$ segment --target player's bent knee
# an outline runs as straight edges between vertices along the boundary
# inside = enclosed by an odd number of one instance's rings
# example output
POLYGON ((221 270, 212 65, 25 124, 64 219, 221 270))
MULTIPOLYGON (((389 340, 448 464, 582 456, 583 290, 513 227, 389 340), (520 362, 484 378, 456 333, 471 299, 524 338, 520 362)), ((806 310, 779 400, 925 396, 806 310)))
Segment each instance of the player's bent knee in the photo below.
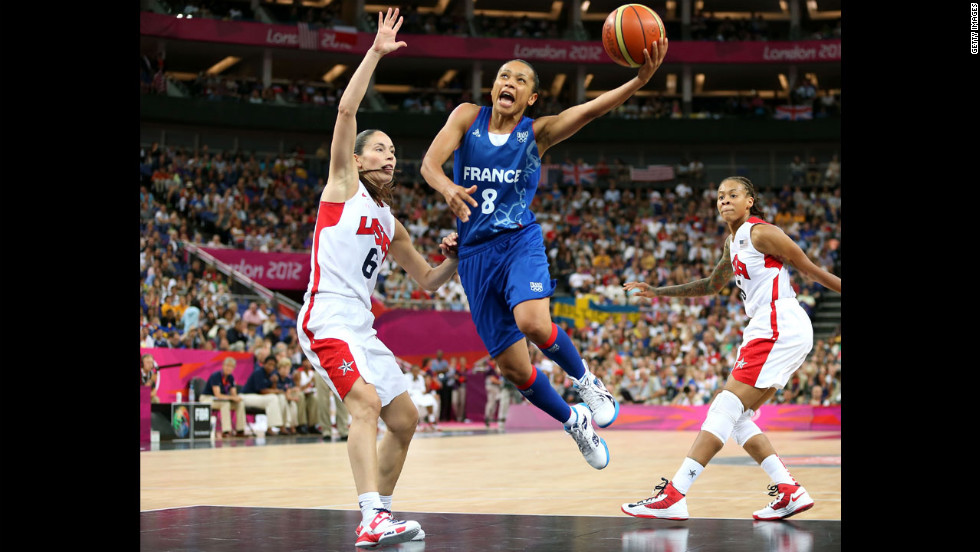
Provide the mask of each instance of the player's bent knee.
POLYGON ((702 425, 701 429, 713 434, 720 439, 722 443, 726 442, 732 434, 735 425, 744 410, 741 400, 732 392, 725 390, 719 393, 709 408, 706 418, 702 425))
POLYGON ((532 343, 539 346, 547 341, 551 336, 551 325, 549 319, 547 324, 536 320, 517 320, 518 330, 530 339, 532 343))
POLYGON ((761 429, 753 422, 751 418, 754 413, 754 410, 746 410, 739 418, 733 429, 733 436, 737 444, 744 447, 747 441, 756 435, 761 434, 761 429))
POLYGON ((376 394, 373 396, 363 396, 353 397, 349 393, 345 403, 349 413, 353 418, 363 420, 377 420, 381 413, 381 403, 376 394))
POLYGON ((415 430, 422 417, 426 411, 426 407, 420 407, 410 400, 408 401, 393 402, 385 412, 381 416, 389 430, 398 433, 404 433, 414 435, 415 430))

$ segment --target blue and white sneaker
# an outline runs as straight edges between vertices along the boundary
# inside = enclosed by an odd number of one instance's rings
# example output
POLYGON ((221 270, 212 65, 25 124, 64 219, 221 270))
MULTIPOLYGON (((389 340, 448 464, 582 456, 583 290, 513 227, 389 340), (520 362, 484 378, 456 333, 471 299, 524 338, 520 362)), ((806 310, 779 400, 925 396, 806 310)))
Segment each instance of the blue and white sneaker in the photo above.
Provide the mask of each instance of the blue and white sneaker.
POLYGON ((620 406, 614 397, 605 387, 602 381, 591 373, 586 365, 586 370, 581 379, 572 378, 580 396, 592 412, 593 419, 598 427, 605 428, 612 424, 618 416, 620 406))
POLYGON ((598 436, 592 426, 592 413, 586 405, 581 403, 571 406, 572 414, 569 425, 565 426, 565 431, 573 437, 586 460, 593 468, 601 470, 609 464, 609 452, 606 442, 598 436))

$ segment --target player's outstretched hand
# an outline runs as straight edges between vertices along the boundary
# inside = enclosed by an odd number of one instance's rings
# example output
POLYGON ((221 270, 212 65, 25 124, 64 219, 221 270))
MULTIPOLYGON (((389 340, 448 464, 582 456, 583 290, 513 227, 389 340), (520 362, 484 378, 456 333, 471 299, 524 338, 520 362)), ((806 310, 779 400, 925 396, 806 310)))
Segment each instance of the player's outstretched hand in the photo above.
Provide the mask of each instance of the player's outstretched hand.
POLYGON ((626 282, 623 286, 627 296, 656 297, 659 295, 655 292, 655 288, 644 282, 626 282), (636 293, 629 293, 636 290, 636 293))
POLYGON ((403 18, 399 16, 399 8, 389 8, 386 15, 379 12, 378 31, 372 49, 377 53, 383 56, 400 48, 408 45, 403 41, 396 41, 396 35, 403 22, 403 18))

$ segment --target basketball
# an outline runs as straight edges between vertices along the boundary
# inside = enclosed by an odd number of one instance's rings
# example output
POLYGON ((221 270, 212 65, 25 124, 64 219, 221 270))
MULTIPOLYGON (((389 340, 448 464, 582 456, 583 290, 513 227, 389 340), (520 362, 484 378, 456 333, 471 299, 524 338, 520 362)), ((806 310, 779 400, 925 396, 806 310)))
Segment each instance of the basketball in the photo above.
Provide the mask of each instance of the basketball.
POLYGON ((619 65, 636 68, 644 63, 643 52, 644 47, 650 50, 652 44, 665 34, 664 23, 655 11, 641 4, 626 4, 616 9, 607 16, 602 29, 602 41, 604 49, 610 58, 619 65))

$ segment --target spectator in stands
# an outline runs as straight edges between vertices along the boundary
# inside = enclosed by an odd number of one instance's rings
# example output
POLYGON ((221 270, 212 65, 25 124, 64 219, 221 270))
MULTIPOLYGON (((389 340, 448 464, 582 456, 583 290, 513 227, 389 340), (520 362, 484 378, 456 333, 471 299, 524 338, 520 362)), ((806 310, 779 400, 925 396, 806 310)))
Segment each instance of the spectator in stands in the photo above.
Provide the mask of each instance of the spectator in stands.
POLYGON ((579 293, 591 289, 591 287, 594 283, 595 279, 590 268, 583 263, 580 263, 576 271, 570 275, 568 281, 570 289, 574 293, 579 293))
POLYGON ((276 358, 265 351, 266 355, 260 365, 261 369, 253 370, 242 389, 242 398, 247 408, 255 407, 264 409, 270 429, 274 430, 276 434, 285 435, 285 398, 283 392, 278 389, 276 381, 278 380, 276 358))
POLYGON ((704 182, 705 170, 704 165, 699 156, 695 155, 689 165, 688 173, 690 185, 696 189, 700 189, 704 182))
POLYGON ((439 431, 438 425, 440 406, 440 401, 438 396, 435 392, 430 390, 430 384, 425 373, 424 375, 419 365, 413 364, 409 372, 404 375, 408 389, 409 395, 415 405, 419 409, 420 417, 417 430, 426 431, 439 431))
POLYGON ((827 406, 829 401, 825 401, 824 396, 825 395, 824 388, 820 385, 815 385, 811 387, 809 400, 807 404, 811 406, 827 406))
POLYGON ((207 380, 201 395, 198 399, 201 403, 210 404, 213 411, 218 411, 220 415, 220 423, 216 429, 223 439, 235 436, 241 437, 245 436, 246 416, 246 407, 242 397, 238 395, 237 388, 233 372, 236 366, 236 360, 232 357, 226 357, 222 364, 222 368, 212 373, 207 380), (234 431, 232 428, 232 407, 234 407, 235 418, 234 431))
POLYGON ((254 301, 249 303, 248 307, 244 313, 242 313, 241 318, 249 327, 256 328, 261 326, 267 320, 268 316, 264 310, 260 309, 257 302, 254 301))
MULTIPOLYGON (((265 304, 259 309, 266 316, 261 326, 261 334, 264 336, 269 336, 275 333, 275 328, 279 326, 278 318, 270 304, 265 304)), ((273 340, 274 343, 281 340, 282 336, 280 332, 273 340)))
POLYGON ((438 390, 437 395, 440 403, 439 407, 440 421, 450 421, 452 418, 452 395, 456 385, 455 363, 450 361, 444 357, 442 349, 436 351, 435 357, 430 360, 428 367, 428 371, 431 375, 438 383, 438 390))
POLYGON ((841 167, 839 160, 838 155, 834 154, 828 163, 824 174, 823 185, 832 187, 836 186, 840 183, 841 167))
POLYGON ((152 354, 147 353, 140 356, 141 384, 142 385, 150 388, 151 398, 151 403, 159 403, 160 401, 157 392, 159 385, 157 364, 152 354))
POLYGON ((684 385, 680 392, 671 400, 670 404, 676 406, 699 406, 705 404, 697 391, 697 388, 692 382, 684 385))
POLYGON ((451 406, 457 422, 462 423, 469 420, 466 416, 466 396, 467 392, 466 383, 469 370, 465 356, 457 356, 451 363, 450 369, 455 375, 455 384, 453 388, 452 395, 451 406))
POLYGON ((803 77, 797 87, 792 90, 791 95, 794 105, 805 105, 812 106, 816 96, 816 88, 812 82, 808 77, 803 77))
POLYGON ((661 373, 652 371, 646 368, 642 368, 636 371, 639 372, 640 392, 639 397, 643 400, 644 404, 662 404, 667 391, 663 383, 663 377, 661 373))
POLYGON ((276 383, 285 398, 285 435, 293 435, 297 433, 307 434, 305 395, 298 387, 292 375, 292 362, 287 358, 277 358, 276 362, 278 378, 276 383))
POLYGON ((815 156, 811 155, 807 164, 806 173, 806 182, 807 186, 812 188, 820 185, 822 172, 815 156))
POLYGON ((250 349, 249 345, 250 339, 250 331, 255 331, 249 329, 244 319, 239 319, 230 329, 226 330, 226 337, 229 344, 230 350, 237 351, 245 351, 250 349))
POLYGON ((303 433, 303 423, 306 427, 306 433, 319 434, 331 424, 322 425, 320 421, 320 401, 317 393, 316 374, 308 359, 301 354, 299 365, 293 370, 293 377, 297 387, 304 395, 305 410, 300 413, 300 433, 303 433))
POLYGON ((182 330, 182 335, 187 336, 192 330, 199 329, 201 312, 200 301, 195 297, 191 299, 190 304, 184 311, 183 315, 181 316, 180 323, 182 330))
POLYGON ((485 381, 486 401, 485 405, 484 420, 485 426, 489 428, 492 422, 498 423, 498 429, 503 429, 509 404, 509 396, 505 393, 504 384, 505 380, 494 362, 488 360, 486 364, 487 367, 485 381))
POLYGON ((161 321, 163 325, 169 328, 176 328, 182 317, 187 307, 183 296, 178 293, 171 292, 166 301, 161 307, 161 321))
POLYGON ((800 185, 804 184, 807 167, 806 163, 797 154, 793 159, 789 166, 791 182, 794 185, 800 185))

